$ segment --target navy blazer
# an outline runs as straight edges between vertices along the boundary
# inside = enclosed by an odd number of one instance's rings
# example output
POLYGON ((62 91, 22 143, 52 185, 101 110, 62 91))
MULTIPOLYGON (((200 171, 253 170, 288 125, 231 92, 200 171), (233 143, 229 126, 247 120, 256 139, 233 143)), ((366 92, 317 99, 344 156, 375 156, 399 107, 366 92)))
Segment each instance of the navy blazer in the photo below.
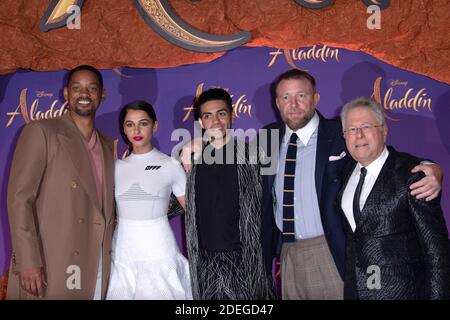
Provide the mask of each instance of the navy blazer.
MULTIPOLYGON (((318 111, 319 121, 315 173, 315 182, 322 224, 327 242, 340 276, 344 279, 345 271, 345 237, 339 208, 337 204, 337 195, 341 187, 343 178, 343 169, 351 158, 348 154, 342 132, 341 121, 325 119, 318 111), (341 160, 330 161, 329 156, 338 156, 345 152, 345 156, 341 160)), ((275 174, 262 176, 263 182, 261 237, 265 267, 267 272, 271 272, 273 259, 280 254, 282 241, 280 232, 275 224, 273 189, 275 174)), ((285 123, 273 123, 262 128, 269 130, 267 144, 260 139, 259 144, 270 159, 272 142, 270 138, 272 130, 279 130, 279 147, 285 132, 285 123)), ((278 156, 274 156, 274 160, 279 161, 278 156)))
MULTIPOLYGON (((342 215, 347 236, 347 271, 344 289, 344 299, 450 299, 450 247, 447 230, 440 203, 440 197, 428 202, 417 199, 411 195, 408 186, 423 177, 423 172, 413 174, 409 171, 419 163, 420 159, 415 159, 409 155, 396 152, 392 147, 388 147, 390 153, 371 191, 361 212, 361 218, 353 232, 344 213, 342 215), (379 288, 368 286, 375 271, 367 268, 378 266, 379 288)), ((338 203, 341 204, 343 192, 356 163, 352 160, 344 171, 344 183, 338 197, 338 203)))

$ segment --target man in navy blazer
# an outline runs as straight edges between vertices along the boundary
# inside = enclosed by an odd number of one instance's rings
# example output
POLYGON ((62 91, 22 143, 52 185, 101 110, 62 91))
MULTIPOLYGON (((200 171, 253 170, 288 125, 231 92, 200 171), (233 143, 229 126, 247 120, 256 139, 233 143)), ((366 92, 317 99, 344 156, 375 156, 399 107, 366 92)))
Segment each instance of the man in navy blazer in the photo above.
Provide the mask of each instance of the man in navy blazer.
MULTIPOLYGON (((261 238, 265 265, 268 273, 272 271, 273 258, 281 254, 281 279, 283 299, 343 299, 343 280, 345 276, 346 256, 345 252, 346 244, 343 225, 336 199, 342 184, 344 168, 350 160, 343 137, 340 120, 330 120, 323 117, 316 109, 320 96, 316 90, 315 80, 309 73, 294 69, 281 74, 274 84, 276 104, 283 122, 273 123, 265 127, 268 131, 266 142, 260 142, 270 160, 278 162, 276 172, 263 175, 263 185, 261 238), (282 236, 282 230, 292 221, 296 232, 286 232, 282 236), (294 219, 286 218, 286 208, 294 208, 294 219), (293 203, 285 203, 290 191, 293 193, 293 203), (293 158, 286 159, 292 147, 296 148, 293 158), (275 154, 269 153, 275 143, 280 148, 274 148, 275 154), (293 191, 286 187, 289 182, 294 184, 293 191), (294 174, 288 172, 287 160, 291 171, 295 167, 294 174), (288 180, 290 176, 295 176, 294 182, 288 180)), ((426 175, 423 179, 412 185, 412 194, 419 198, 434 199, 439 193, 442 174, 438 165, 417 165, 415 171, 423 170, 426 175)), ((273 166, 272 162, 266 166, 273 166)))

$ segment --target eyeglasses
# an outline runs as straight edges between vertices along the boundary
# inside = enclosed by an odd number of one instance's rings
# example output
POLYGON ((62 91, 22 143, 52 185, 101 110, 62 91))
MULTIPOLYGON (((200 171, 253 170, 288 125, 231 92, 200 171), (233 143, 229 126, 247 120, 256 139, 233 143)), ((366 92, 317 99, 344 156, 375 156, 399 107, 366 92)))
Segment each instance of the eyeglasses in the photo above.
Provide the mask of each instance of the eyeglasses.
POLYGON ((359 127, 352 127, 347 129, 343 131, 345 135, 346 134, 351 135, 356 135, 359 129, 362 133, 366 133, 372 129, 372 128, 383 127, 384 125, 385 124, 375 125, 370 124, 366 124, 359 127))

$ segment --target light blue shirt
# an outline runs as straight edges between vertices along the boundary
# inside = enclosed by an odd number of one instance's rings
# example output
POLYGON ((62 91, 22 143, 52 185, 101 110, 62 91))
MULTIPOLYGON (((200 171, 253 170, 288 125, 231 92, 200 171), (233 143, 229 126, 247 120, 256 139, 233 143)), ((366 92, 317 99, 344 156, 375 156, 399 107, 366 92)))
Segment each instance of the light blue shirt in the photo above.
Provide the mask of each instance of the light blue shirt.
MULTIPOLYGON (((316 112, 313 117, 306 126, 294 132, 300 137, 297 141, 297 150, 294 189, 294 204, 295 226, 296 239, 305 239, 320 236, 324 234, 323 228, 321 220, 315 181, 315 169, 319 118, 316 112)), ((293 131, 286 125, 286 131, 280 150, 280 159, 277 173, 274 184, 275 199, 276 199, 274 206, 275 218, 278 227, 282 232, 284 175, 287 147, 290 137, 293 131)))

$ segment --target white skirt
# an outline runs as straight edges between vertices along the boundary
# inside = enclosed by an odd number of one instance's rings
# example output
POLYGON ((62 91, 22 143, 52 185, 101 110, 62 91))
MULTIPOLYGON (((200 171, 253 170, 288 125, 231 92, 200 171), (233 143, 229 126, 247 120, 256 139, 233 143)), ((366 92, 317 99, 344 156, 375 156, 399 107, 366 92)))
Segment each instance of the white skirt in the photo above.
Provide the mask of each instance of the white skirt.
POLYGON ((180 252, 172 230, 166 216, 152 220, 133 220, 121 218, 118 222, 113 238, 113 247, 111 273, 106 300, 124 300, 128 299, 147 300, 181 300, 192 299, 192 294, 190 281, 188 261, 180 252))

